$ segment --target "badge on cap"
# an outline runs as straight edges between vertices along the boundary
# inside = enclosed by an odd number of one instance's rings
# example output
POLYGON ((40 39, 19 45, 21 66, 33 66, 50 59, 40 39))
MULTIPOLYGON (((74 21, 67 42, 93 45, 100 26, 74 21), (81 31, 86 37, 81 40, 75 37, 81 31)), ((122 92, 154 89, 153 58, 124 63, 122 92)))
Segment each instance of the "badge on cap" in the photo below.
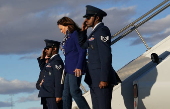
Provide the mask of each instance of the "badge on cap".
POLYGON ((61 65, 57 66, 59 65, 55 65, 55 67, 58 71, 59 70, 63 67, 61 65))
POLYGON ((101 39, 103 42, 107 42, 109 40, 109 36, 104 37, 102 36, 101 35, 101 39))

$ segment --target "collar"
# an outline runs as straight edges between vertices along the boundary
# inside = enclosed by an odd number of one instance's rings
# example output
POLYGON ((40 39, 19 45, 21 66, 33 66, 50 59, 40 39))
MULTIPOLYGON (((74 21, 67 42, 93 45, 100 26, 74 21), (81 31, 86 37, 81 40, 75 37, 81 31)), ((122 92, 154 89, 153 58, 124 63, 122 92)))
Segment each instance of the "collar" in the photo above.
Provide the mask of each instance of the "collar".
POLYGON ((101 23, 103 22, 99 22, 99 23, 95 25, 92 31, 101 23))
POLYGON ((51 59, 57 55, 59 54, 55 54, 49 59, 51 59))

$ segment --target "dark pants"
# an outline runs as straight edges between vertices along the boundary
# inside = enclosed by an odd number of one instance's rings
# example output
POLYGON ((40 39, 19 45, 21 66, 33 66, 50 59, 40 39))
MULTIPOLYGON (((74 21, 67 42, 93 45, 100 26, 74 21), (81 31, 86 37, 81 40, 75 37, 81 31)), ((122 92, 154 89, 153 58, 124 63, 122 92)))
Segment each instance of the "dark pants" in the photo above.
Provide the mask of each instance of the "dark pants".
POLYGON ((113 86, 108 86, 107 88, 101 89, 98 87, 90 87, 90 91, 92 100, 93 109, 111 109, 111 104, 112 94, 113 86))
POLYGON ((48 109, 46 99, 45 97, 41 97, 41 104, 43 105, 43 109, 48 109))
POLYGON ((56 98, 46 98, 48 109, 63 109, 62 104, 63 106, 63 102, 61 101, 58 103, 56 103, 56 98))
POLYGON ((71 109, 72 105, 72 98, 74 99, 79 108, 80 109, 90 109, 90 108, 84 97, 82 96, 82 92, 80 88, 81 78, 82 77, 77 77, 74 75, 70 74, 66 74, 64 86, 63 97, 63 109, 71 109))
POLYGON ((43 109, 48 109, 47 104, 41 104, 43 105, 43 109))

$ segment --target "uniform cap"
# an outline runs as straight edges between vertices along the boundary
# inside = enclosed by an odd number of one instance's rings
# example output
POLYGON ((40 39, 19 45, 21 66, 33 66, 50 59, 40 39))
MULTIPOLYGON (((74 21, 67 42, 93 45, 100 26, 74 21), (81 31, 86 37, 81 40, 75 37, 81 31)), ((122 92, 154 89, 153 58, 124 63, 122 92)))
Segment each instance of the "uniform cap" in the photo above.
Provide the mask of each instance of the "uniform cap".
POLYGON ((45 40, 46 46, 46 47, 50 47, 54 46, 59 47, 60 43, 60 42, 52 40, 45 39, 44 42, 45 40))
POLYGON ((100 9, 90 5, 87 5, 86 8, 86 13, 83 17, 85 18, 89 16, 98 15, 103 17, 107 16, 107 13, 100 9))

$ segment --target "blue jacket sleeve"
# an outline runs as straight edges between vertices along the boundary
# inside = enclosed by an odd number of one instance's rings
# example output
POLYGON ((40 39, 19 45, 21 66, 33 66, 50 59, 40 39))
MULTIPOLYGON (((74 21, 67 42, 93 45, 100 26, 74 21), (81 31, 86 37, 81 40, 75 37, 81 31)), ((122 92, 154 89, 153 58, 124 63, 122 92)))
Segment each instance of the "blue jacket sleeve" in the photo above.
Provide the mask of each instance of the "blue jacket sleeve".
POLYGON ((83 66, 84 61, 85 63, 86 55, 86 49, 81 48, 78 41, 77 35, 78 35, 76 31, 73 35, 75 44, 79 54, 78 61, 76 68, 81 69, 82 71, 83 66))
POLYGON ((99 35, 98 33, 97 41, 99 53, 101 64, 101 76, 100 74, 101 81, 108 81, 109 77, 109 74, 112 63, 112 59, 111 48, 111 37, 110 30, 106 27, 102 27, 104 28, 101 28, 99 35))
POLYGON ((38 57, 37 60, 39 64, 40 70, 44 70, 43 69, 45 65, 45 59, 40 59, 40 57, 38 57))
POLYGON ((87 39, 87 30, 83 31, 78 32, 77 38, 78 36, 78 42, 80 46, 81 47, 85 49, 87 49, 89 45, 87 39))
POLYGON ((40 84, 42 80, 44 77, 43 69, 45 65, 45 59, 39 59, 42 57, 38 57, 37 60, 39 64, 39 67, 41 71, 40 72, 39 77, 36 84, 36 87, 39 91, 40 89, 40 84))
POLYGON ((53 66, 52 65, 55 80, 55 97, 59 97, 58 98, 62 97, 63 89, 63 84, 61 82, 63 72, 64 66, 58 62, 56 60, 55 63, 53 66))
POLYGON ((39 77, 36 84, 36 87, 39 91, 40 89, 40 84, 42 80, 44 77, 44 73, 41 71, 39 75, 39 77))

